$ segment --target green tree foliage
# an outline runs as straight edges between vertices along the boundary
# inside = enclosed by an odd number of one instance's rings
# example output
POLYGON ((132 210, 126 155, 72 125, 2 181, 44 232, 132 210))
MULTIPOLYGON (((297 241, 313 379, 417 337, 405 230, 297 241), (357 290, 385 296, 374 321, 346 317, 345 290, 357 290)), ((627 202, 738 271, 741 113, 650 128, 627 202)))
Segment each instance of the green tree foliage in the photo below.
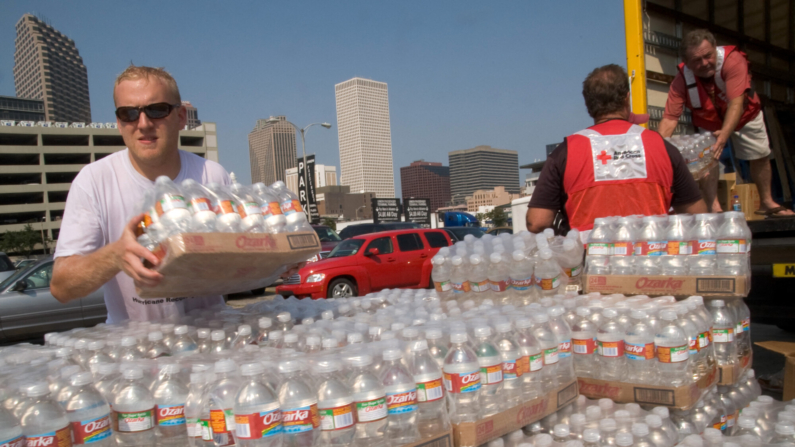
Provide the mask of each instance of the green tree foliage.
POLYGON ((322 225, 324 225, 330 228, 335 231, 336 231, 336 221, 333 219, 329 217, 325 217, 322 221, 322 225))
POLYGON ((486 213, 486 217, 491 220, 494 227, 502 227, 507 225, 507 216, 503 209, 496 206, 493 210, 486 213))
POLYGON ((0 250, 9 254, 21 254, 29 258, 37 244, 43 244, 50 248, 54 242, 45 235, 43 241, 41 232, 34 229, 31 224, 27 224, 21 231, 8 231, 2 235, 0 242, 0 250))

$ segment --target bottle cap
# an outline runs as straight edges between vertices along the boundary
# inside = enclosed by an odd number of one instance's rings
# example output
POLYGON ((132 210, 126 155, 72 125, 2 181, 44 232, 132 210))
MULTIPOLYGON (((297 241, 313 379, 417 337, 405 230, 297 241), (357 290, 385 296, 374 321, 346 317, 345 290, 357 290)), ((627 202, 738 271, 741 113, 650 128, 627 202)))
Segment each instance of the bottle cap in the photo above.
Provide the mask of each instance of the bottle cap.
POLYGON ((214 341, 218 341, 225 340, 226 336, 224 331, 219 329, 220 330, 213 330, 211 333, 211 340, 214 341))
POLYGON ((97 374, 102 375, 106 375, 114 373, 118 370, 118 364, 114 363, 96 363, 96 370, 97 374))
POLYGON ((241 376, 254 376, 263 374, 265 372, 265 368, 263 364, 258 362, 253 362, 251 363, 247 363, 241 366, 241 370, 240 372, 241 376))
POLYGON ((653 413, 657 415, 662 419, 669 418, 670 416, 670 412, 668 408, 666 407, 654 407, 652 410, 653 413))
POLYGON ((488 337, 492 335, 492 332, 491 327, 487 326, 480 326, 475 328, 474 333, 476 337, 488 337))
POLYGON ((310 335, 306 337, 305 344, 307 346, 320 346, 320 337, 316 335, 310 335))
POLYGON ((552 253, 551 249, 547 248, 544 248, 539 251, 539 255, 541 259, 547 260, 552 258, 553 253, 552 253))
POLYGON ((368 354, 362 354, 357 356, 351 357, 347 360, 352 366, 357 367, 365 367, 371 365, 373 362, 372 356, 368 354))
POLYGON ((319 373, 329 373, 339 371, 341 367, 339 362, 337 360, 330 358, 324 358, 324 359, 317 361, 315 365, 315 371, 319 373))
POLYGON ((143 378, 143 371, 139 368, 133 367, 131 368, 125 368, 122 374, 123 378, 127 380, 135 380, 143 378))
POLYGON ((599 421, 599 429, 603 432, 616 430, 617 426, 615 419, 610 418, 606 418, 599 421))
POLYGON ((562 438, 566 438, 568 437, 570 433, 570 429, 568 425, 564 424, 556 424, 553 429, 553 432, 556 437, 562 438))
POLYGON ((411 339, 416 338, 419 334, 419 330, 413 327, 407 327, 402 330, 402 336, 407 339, 411 339))
POLYGON ((197 337, 198 339, 202 339, 209 338, 211 330, 208 328, 201 328, 197 330, 197 337))
POLYGON ((598 429, 586 429, 583 433, 583 440, 586 442, 591 444, 598 443, 600 438, 600 434, 598 429))
POLYGON ((537 313, 533 315, 533 319, 535 323, 541 324, 545 323, 549 321, 549 316, 545 313, 537 313))
POLYGON ((183 335, 188 333, 188 326, 186 325, 179 325, 174 328, 174 334, 177 335, 183 335))
POLYGON ((617 317, 618 313, 616 309, 614 308, 607 308, 602 311, 602 315, 606 318, 613 318, 617 317))
POLYGON ((775 432, 780 435, 791 435, 795 434, 795 425, 789 422, 778 422, 775 427, 775 432))
POLYGON ((710 303, 710 306, 713 307, 720 308, 725 307, 725 303, 723 300, 717 299, 716 300, 712 300, 710 303))
POLYGON ((303 361, 296 359, 292 359, 288 360, 283 360, 279 362, 278 369, 280 373, 285 374, 304 370, 305 366, 303 361))
POLYGON ((467 340, 467 336, 466 332, 458 331, 450 333, 450 339, 451 343, 465 343, 467 340))
POLYGON ((284 332, 279 330, 275 330, 277 331, 269 332, 268 336, 270 340, 282 340, 284 336, 284 332))
POLYGON ((49 394, 50 390, 49 389, 49 385, 45 382, 38 382, 31 385, 28 385, 24 393, 29 397, 34 397, 43 396, 49 394))
POLYGON ((163 340, 163 333, 159 331, 153 331, 155 332, 150 332, 148 335, 148 340, 151 341, 158 341, 163 340))
POLYGON ((388 361, 396 360, 402 358, 402 351, 398 349, 388 349, 384 351, 383 352, 383 360, 388 361))
POLYGON ((649 433, 649 427, 647 424, 643 423, 633 423, 632 426, 631 430, 633 435, 639 437, 647 436, 649 433))
POLYGON ((277 315, 277 320, 282 323, 287 323, 291 321, 292 317, 290 313, 288 312, 282 312, 277 315))
POLYGON ((121 346, 123 347, 127 347, 134 346, 138 343, 135 337, 126 336, 128 337, 123 337, 121 341, 121 346))
POLYGON ((756 422, 754 418, 750 416, 740 416, 738 420, 738 426, 741 428, 752 429, 756 426, 756 422))
POLYGON ((338 347, 339 342, 336 338, 332 337, 322 338, 322 347, 325 348, 329 349, 338 347))
POLYGON ((363 341, 363 337, 361 333, 357 332, 352 332, 348 334, 347 335, 347 342, 350 344, 360 343, 363 341))
POLYGON ((214 364, 214 372, 217 374, 226 373, 234 371, 236 368, 235 362, 229 359, 226 359, 218 361, 214 364))
POLYGON ((100 350, 104 348, 105 346, 105 342, 100 340, 97 340, 89 342, 87 346, 89 350, 94 351, 100 350))
POLYGON ((243 324, 245 325, 240 325, 238 328, 238 336, 247 336, 251 334, 252 330, 250 326, 251 325, 247 325, 243 324))
POLYGON ((545 433, 540 433, 542 434, 537 434, 534 438, 534 447, 547 447, 553 445, 553 438, 549 435, 545 433))
POLYGON ((585 424, 586 422, 586 417, 584 414, 580 413, 575 413, 570 416, 570 425, 575 426, 580 426, 585 424))
POLYGON ((270 328, 272 325, 272 320, 269 318, 265 317, 261 317, 258 321, 258 326, 263 329, 270 328))
POLYGON ((622 433, 617 433, 616 438, 616 445, 622 447, 628 447, 633 445, 633 436, 631 433, 621 432, 622 433))

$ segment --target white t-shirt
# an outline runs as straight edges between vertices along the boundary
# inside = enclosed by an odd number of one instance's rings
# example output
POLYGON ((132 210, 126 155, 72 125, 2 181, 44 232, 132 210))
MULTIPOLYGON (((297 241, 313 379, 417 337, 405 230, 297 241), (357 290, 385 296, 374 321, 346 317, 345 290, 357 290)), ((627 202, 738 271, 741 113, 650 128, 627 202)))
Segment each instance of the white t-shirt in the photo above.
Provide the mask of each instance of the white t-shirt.
MULTIPOLYGON (((66 203, 55 254, 55 258, 89 254, 120 238, 126 225, 137 213, 145 191, 153 187, 154 183, 136 171, 130 160, 127 148, 86 166, 80 171, 72 183, 66 203)), ((133 279, 123 272, 121 272, 104 285, 104 298, 108 313, 108 323, 115 323, 127 319, 143 321, 177 317, 189 310, 223 304, 223 297, 215 296, 169 298, 163 304, 150 304, 137 296, 133 279)), ((211 182, 230 184, 229 175, 221 165, 180 149, 181 168, 175 182, 190 178, 204 184, 211 182)))

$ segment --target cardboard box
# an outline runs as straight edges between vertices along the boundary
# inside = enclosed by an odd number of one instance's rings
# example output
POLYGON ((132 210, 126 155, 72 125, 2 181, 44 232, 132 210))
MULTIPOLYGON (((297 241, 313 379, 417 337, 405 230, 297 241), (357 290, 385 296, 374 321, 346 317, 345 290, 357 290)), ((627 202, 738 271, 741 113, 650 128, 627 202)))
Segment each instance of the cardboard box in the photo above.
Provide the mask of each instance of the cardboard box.
POLYGON ((319 252, 321 246, 317 235, 313 232, 273 234, 237 233, 187 233, 174 236, 163 242, 154 252, 161 262, 157 269, 165 277, 156 288, 136 289, 140 297, 147 299, 170 297, 184 297, 233 293, 260 288, 271 284, 292 265, 305 261, 319 252))
POLYGON ((717 197, 721 207, 725 211, 731 210, 731 202, 735 193, 734 190, 736 183, 736 173, 726 173, 721 175, 721 177, 718 181, 717 197))
POLYGON ((572 381, 553 390, 543 396, 478 421, 453 425, 453 430, 456 447, 479 446, 539 420, 559 410, 563 407, 575 401, 578 396, 577 381, 572 381))
POLYGON ((597 275, 585 274, 584 279, 584 293, 599 292, 604 294, 621 293, 628 295, 641 294, 651 296, 671 295, 684 297, 692 295, 729 297, 744 297, 748 295, 750 288, 750 282, 746 276, 735 277, 713 276, 706 277, 686 276, 667 276, 663 275, 655 276, 631 275, 597 275))
POLYGON ((452 428, 451 430, 434 435, 432 437, 423 439, 414 443, 409 444, 405 444, 399 447, 454 447, 453 438, 453 433, 452 428))
POLYGON ((742 209, 747 221, 762 220, 766 217, 764 216, 755 214, 755 211, 760 208, 760 199, 756 185, 752 183, 746 184, 739 184, 735 186, 736 193, 739 197, 742 209))
POLYGON ((578 378, 580 394, 592 399, 609 398, 618 403, 634 403, 669 407, 669 408, 686 410, 692 408, 698 401, 704 392, 716 384, 718 380, 718 371, 715 367, 709 374, 701 378, 698 382, 678 387, 669 387, 608 381, 588 378, 578 378))
POLYGON ((783 401, 787 401, 795 399, 795 343, 790 342, 772 341, 767 341, 763 342, 757 342, 756 345, 777 353, 783 354, 785 357, 785 370, 783 394, 783 401))

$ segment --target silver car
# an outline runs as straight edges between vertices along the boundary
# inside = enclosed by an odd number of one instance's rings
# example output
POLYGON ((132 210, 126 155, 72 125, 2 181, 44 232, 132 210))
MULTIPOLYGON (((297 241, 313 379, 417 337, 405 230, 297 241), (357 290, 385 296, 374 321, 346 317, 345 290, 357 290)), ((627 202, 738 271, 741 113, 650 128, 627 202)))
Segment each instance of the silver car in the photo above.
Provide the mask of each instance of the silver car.
POLYGON ((4 253, 0 251, 0 281, 4 280, 11 276, 15 273, 17 269, 12 262, 8 256, 4 253))
POLYGON ((88 296, 65 304, 55 299, 50 292, 50 284, 54 260, 50 257, 38 261, 34 264, 20 270, 10 277, 0 282, 0 342, 7 342, 37 338, 48 332, 58 332, 80 327, 93 326, 106 320, 107 312, 104 301, 104 295, 101 288, 88 296))

